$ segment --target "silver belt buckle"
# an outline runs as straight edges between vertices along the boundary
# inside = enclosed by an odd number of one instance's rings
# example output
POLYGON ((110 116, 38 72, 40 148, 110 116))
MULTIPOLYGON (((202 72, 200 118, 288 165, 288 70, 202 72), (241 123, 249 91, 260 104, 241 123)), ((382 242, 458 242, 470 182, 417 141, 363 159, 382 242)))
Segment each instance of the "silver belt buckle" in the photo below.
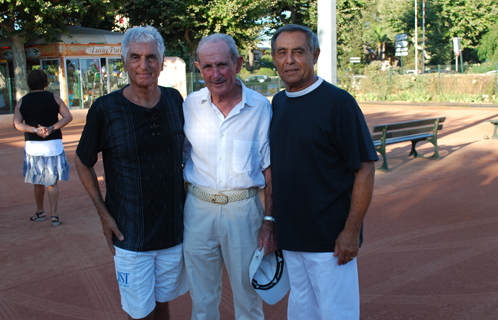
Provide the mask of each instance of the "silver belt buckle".
POLYGON ((212 194, 210 199, 212 203, 214 203, 223 204, 223 205, 228 203, 229 199, 227 195, 223 194, 212 194), (221 197, 221 199, 220 199, 216 197, 221 197))

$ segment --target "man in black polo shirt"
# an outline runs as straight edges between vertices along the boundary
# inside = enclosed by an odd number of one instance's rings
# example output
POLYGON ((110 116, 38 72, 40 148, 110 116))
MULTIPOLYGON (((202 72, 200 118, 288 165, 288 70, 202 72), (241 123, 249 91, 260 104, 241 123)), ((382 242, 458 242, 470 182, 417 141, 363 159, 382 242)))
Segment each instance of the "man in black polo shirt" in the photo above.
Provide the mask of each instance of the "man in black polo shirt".
POLYGON ((151 27, 135 27, 127 31, 122 43, 122 59, 130 80, 130 85, 98 99, 88 111, 87 121, 76 152, 76 167, 81 180, 96 207, 102 223, 104 234, 115 261, 116 274, 120 289, 122 306, 130 318, 169 319, 168 302, 187 291, 182 252, 183 232, 183 211, 184 195, 182 170, 183 126, 182 96, 177 90, 158 86, 158 78, 163 66, 164 41, 158 31, 151 27), (106 188, 106 197, 104 202, 93 168, 99 152, 103 154, 106 188))
POLYGON ((288 319, 359 319, 359 292, 356 259, 362 236, 362 223, 371 200, 374 181, 374 162, 378 157, 363 115, 354 98, 345 91, 333 86, 314 74, 314 67, 320 52, 316 35, 307 28, 296 25, 285 25, 272 36, 272 57, 280 76, 285 84, 286 90, 277 94, 273 99, 273 116, 270 133, 274 211, 277 246, 283 250, 291 287, 288 306, 288 319))

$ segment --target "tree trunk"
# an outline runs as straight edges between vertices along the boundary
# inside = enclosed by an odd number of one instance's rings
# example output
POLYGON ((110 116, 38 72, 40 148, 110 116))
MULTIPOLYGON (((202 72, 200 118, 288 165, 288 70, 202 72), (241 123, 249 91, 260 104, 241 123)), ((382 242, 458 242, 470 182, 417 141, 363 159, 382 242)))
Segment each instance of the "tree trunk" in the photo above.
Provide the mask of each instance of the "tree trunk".
POLYGON ((12 36, 13 63, 15 78, 15 96, 16 102, 29 92, 27 82, 27 76, 26 59, 24 47, 24 39, 20 34, 16 34, 12 36))
POLYGON ((254 67, 254 54, 252 50, 253 49, 249 49, 248 55, 249 65, 249 70, 252 74, 253 73, 254 67))
POLYGON ((190 51, 188 55, 189 55, 189 72, 195 72, 195 67, 196 69, 195 62, 195 50, 191 51, 190 51))

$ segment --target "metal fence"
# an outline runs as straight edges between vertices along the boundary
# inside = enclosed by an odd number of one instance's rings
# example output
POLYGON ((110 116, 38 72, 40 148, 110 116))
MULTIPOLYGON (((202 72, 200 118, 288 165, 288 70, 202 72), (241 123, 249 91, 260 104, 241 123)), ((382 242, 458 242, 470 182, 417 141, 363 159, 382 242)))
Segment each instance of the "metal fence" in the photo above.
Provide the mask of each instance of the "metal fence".
MULTIPOLYGON (((406 67, 403 70, 399 68, 373 69, 368 66, 355 72, 348 72, 337 78, 337 86, 347 90, 360 101, 405 101, 430 102, 498 103, 498 63, 483 65, 470 65, 466 64, 457 66, 452 65, 426 66, 423 73, 406 67)), ((241 79, 245 86, 267 96, 273 96, 284 88, 284 84, 278 76, 253 75, 241 79)), ((7 114, 12 113, 15 105, 15 80, 11 78, 1 78, 0 85, 0 114, 7 114)), ((205 88, 205 81, 199 73, 187 73, 187 94, 205 88)))
MULTIPOLYGON (((262 75, 259 77, 249 77, 245 79, 241 79, 245 86, 258 92, 265 96, 272 96, 279 92, 285 86, 278 76, 266 76, 262 75)), ((189 94, 192 92, 197 91, 205 87, 205 81, 199 73, 187 73, 187 93, 189 94)))
POLYGON ((374 70, 367 68, 360 74, 350 74, 340 78, 339 86, 347 90, 359 100, 364 101, 396 101, 419 102, 451 102, 474 103, 498 103, 498 64, 495 69, 479 65, 469 65, 459 66, 460 72, 455 71, 456 65, 441 65, 437 66, 426 66, 424 72, 408 69, 403 72, 396 68, 388 68, 384 70, 374 70))

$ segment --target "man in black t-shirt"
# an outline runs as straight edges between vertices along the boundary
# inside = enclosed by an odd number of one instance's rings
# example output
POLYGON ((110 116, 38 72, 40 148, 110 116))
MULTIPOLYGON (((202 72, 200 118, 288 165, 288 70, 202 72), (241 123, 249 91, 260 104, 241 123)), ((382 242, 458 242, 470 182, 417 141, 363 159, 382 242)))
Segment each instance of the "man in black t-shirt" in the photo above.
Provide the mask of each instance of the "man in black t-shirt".
POLYGON ((280 76, 284 82, 286 90, 277 94, 273 99, 273 116, 270 133, 274 212, 277 246, 283 250, 288 271, 291 288, 288 305, 288 319, 359 319, 359 294, 356 258, 362 239, 362 223, 372 197, 374 178, 374 163, 378 157, 363 115, 354 98, 345 91, 333 86, 314 74, 314 67, 320 52, 316 35, 307 28, 296 25, 286 25, 277 31, 272 37, 272 57, 280 76))
POLYGON ((184 194, 182 169, 183 131, 183 98, 177 90, 158 86, 158 78, 163 66, 164 41, 158 31, 151 27, 135 27, 126 32, 122 45, 122 59, 130 80, 130 85, 96 100, 88 112, 87 121, 76 152, 75 162, 79 176, 97 209, 106 239, 115 261, 116 275, 120 290, 122 306, 130 318, 169 319, 169 301, 185 293, 188 289, 183 261, 182 243, 183 239, 183 212, 184 194), (106 186, 106 196, 104 202, 93 168, 102 151, 106 186))

